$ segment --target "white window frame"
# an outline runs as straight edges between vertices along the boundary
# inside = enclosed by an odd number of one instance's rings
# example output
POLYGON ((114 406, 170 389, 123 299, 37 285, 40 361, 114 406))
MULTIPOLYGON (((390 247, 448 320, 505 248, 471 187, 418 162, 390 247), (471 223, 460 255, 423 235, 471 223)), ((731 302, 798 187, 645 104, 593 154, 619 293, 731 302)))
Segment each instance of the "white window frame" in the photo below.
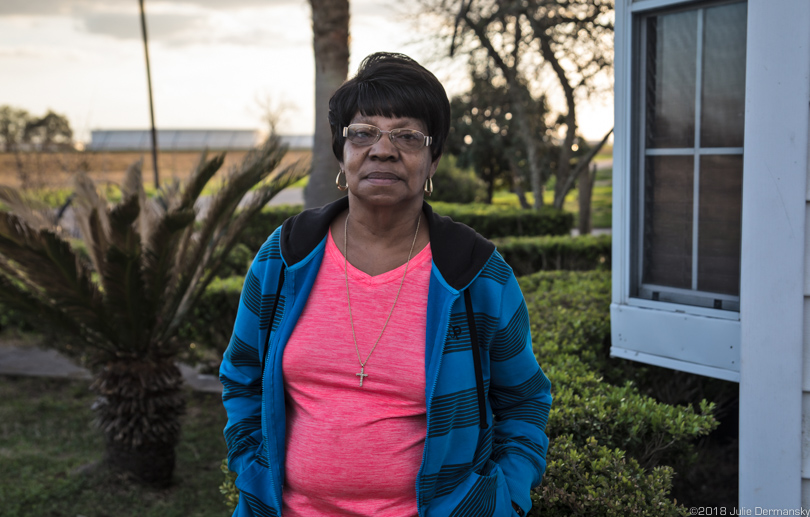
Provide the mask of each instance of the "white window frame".
MULTIPOLYGON (((612 356, 736 382, 740 380, 740 312, 640 298, 630 295, 634 284, 641 287, 640 271, 632 269, 641 259, 638 241, 644 233, 635 227, 633 204, 642 202, 643 190, 634 189, 632 174, 635 160, 644 160, 645 154, 644 145, 634 145, 634 138, 645 137, 634 132, 634 109, 645 104, 635 102, 632 97, 639 74, 634 68, 641 61, 633 55, 635 31, 642 26, 635 21, 636 16, 662 9, 718 5, 714 1, 699 2, 680 0, 616 0, 615 79, 615 121, 613 199, 613 288, 611 310, 612 341, 611 352, 612 356)), ((694 148, 683 152, 695 155, 696 162, 700 157, 698 139, 694 148)), ((742 149, 731 148, 722 150, 732 154, 741 154, 742 149)), ((696 167, 694 185, 697 190, 699 175, 696 167)), ((656 153, 676 154, 671 148, 656 153)), ((697 229, 693 229, 693 239, 697 238, 697 229)), ((718 154, 718 149, 712 149, 712 154, 718 154)), ((693 246, 693 253, 697 253, 697 246, 693 246)), ((697 281, 697 275, 693 275, 693 283, 697 281)), ((699 119, 695 122, 699 131, 699 119)), ((695 201, 694 210, 699 206, 695 201)))

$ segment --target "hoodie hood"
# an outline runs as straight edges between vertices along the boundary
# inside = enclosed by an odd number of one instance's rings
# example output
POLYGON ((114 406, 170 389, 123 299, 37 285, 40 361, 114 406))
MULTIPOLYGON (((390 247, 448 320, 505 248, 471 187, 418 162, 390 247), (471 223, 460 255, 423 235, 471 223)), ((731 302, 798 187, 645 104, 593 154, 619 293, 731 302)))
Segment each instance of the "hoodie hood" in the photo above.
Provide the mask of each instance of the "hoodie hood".
MULTIPOLYGON (((487 262, 495 250, 495 245, 466 225, 453 221, 451 218, 435 214, 429 204, 423 201, 422 209, 430 229, 430 240, 433 262, 449 286, 460 291, 470 284, 487 262)), ((318 208, 306 210, 286 220, 283 224, 280 239, 281 254, 286 264, 290 266, 306 258, 321 241, 325 238, 331 223, 338 215, 349 207, 348 196, 318 208)))

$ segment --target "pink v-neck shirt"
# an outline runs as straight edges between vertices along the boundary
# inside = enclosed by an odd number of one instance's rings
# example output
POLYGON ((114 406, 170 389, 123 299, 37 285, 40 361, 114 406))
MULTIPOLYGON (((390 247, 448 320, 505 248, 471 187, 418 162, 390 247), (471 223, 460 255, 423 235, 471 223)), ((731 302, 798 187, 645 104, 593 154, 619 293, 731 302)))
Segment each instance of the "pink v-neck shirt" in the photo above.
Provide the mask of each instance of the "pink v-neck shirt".
MULTIPOLYGON (((325 516, 329 515, 394 517, 417 516, 415 477, 421 464, 426 431, 425 368, 425 323, 432 256, 429 245, 412 258, 394 311, 378 345, 365 365, 362 388, 358 374, 361 370, 354 344, 347 303, 343 257, 329 232, 325 255, 308 301, 284 351, 283 370, 287 399, 285 482, 283 493, 283 516, 325 516)), ((365 362, 378 337, 396 297, 406 265, 373 277, 348 264, 349 287, 354 325, 360 356, 365 362)), ((349 249, 349 257, 363 251, 349 249)))

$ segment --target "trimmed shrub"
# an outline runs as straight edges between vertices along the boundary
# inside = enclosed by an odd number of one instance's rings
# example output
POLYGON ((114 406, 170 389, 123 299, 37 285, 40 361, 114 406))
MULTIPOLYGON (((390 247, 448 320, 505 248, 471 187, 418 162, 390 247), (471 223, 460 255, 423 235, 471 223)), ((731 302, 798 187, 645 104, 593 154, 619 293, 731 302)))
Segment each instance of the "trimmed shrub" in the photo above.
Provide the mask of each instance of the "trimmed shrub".
POLYGON ((554 270, 577 270, 610 269, 611 263, 611 235, 569 237, 570 236, 560 236, 522 237, 507 237, 495 239, 495 243, 500 253, 518 276, 528 275, 539 271, 554 270))
POLYGON ((603 374, 610 369, 612 362, 609 358, 610 336, 609 310, 611 289, 610 271, 548 271, 518 278, 529 311, 532 337, 536 354, 541 366, 565 355, 574 355, 589 368, 603 374))
POLYGON ((608 516, 639 515, 683 515, 685 510, 667 497, 672 485, 672 466, 682 470, 694 460, 694 442, 717 427, 718 423, 712 414, 716 407, 705 400, 693 405, 677 406, 660 402, 639 390, 638 385, 621 377, 630 369, 625 362, 609 359, 610 332, 609 311, 611 287, 609 270, 583 272, 565 271, 540 272, 519 279, 529 309, 533 342, 538 360, 551 380, 554 399, 547 429, 551 442, 548 471, 543 483, 532 495, 538 506, 533 515, 601 515, 608 516), (605 381, 606 374, 610 374, 616 383, 605 381))
MULTIPOLYGON (((510 236, 569 235, 573 225, 574 218, 572 214, 545 207, 539 211, 522 209, 514 207, 473 203, 469 204, 460 204, 441 202, 431 202, 434 211, 471 227, 486 238, 493 239, 510 236)), ((239 241, 255 254, 270 234, 288 218, 298 213, 304 208, 300 205, 284 205, 265 208, 249 222, 239 241)))
POLYGON ((456 166, 456 157, 451 155, 444 155, 433 178, 434 190, 428 201, 433 202, 466 203, 485 202, 487 196, 486 185, 475 173, 472 169, 461 169, 456 166))
POLYGON ((515 207, 480 204, 456 204, 437 202, 430 202, 431 206, 436 213, 449 217, 458 222, 466 224, 488 239, 511 236, 569 235, 573 226, 574 218, 572 214, 556 210, 551 207, 544 207, 540 210, 526 210, 515 207))
POLYGON ((245 277, 251 264, 256 252, 243 243, 237 243, 226 257, 224 262, 217 273, 219 277, 224 278, 235 276, 245 277))
POLYGON ((214 356, 221 360, 222 355, 227 347, 232 333, 244 280, 244 276, 232 276, 224 279, 215 278, 207 288, 200 300, 192 309, 192 314, 181 327, 178 332, 180 339, 185 342, 194 344, 196 348, 212 351, 214 356))
POLYGON ((282 205, 265 208, 252 219, 247 225, 240 237, 240 242, 255 254, 270 235, 270 234, 288 218, 301 212, 303 209, 303 205, 282 205))
POLYGON ((669 467, 657 467, 649 471, 643 468, 632 458, 627 458, 623 451, 599 444, 596 438, 589 438, 581 445, 569 436, 559 436, 550 442, 547 470, 542 484, 532 494, 533 507, 528 517, 625 517, 629 515, 648 517, 677 517, 689 515, 688 510, 668 497, 674 471, 669 467))
POLYGON ((552 441, 561 435, 569 435, 579 445, 585 444, 589 438, 595 437, 607 447, 621 449, 647 469, 663 464, 678 465, 689 463, 692 459, 694 439, 709 433, 717 427, 717 421, 712 417, 713 405, 704 401, 700 402, 698 412, 690 406, 675 406, 662 403, 640 393, 631 382, 618 387, 607 383, 600 375, 573 356, 563 355, 553 359, 551 363, 544 366, 544 370, 553 381, 555 401, 549 418, 548 433, 552 441))

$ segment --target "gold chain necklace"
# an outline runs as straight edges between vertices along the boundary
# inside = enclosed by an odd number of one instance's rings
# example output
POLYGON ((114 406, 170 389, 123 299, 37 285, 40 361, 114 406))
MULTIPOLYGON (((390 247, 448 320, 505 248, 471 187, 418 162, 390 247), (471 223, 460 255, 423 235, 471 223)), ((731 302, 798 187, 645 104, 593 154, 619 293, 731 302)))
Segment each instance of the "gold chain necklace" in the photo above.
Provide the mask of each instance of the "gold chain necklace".
POLYGON ((410 262, 417 237, 421 221, 421 212, 417 222, 416 229, 406 265, 394 302, 383 327, 374 345, 368 355, 365 361, 361 360, 359 349, 357 342, 353 321, 350 298, 347 265, 347 259, 348 251, 347 242, 348 214, 344 226, 344 273, 346 285, 347 301, 353 338, 358 360, 361 367, 361 371, 355 375, 359 377, 359 386, 362 387, 364 378, 369 376, 364 373, 364 368, 380 341, 383 334, 387 326, 398 300, 410 262))

